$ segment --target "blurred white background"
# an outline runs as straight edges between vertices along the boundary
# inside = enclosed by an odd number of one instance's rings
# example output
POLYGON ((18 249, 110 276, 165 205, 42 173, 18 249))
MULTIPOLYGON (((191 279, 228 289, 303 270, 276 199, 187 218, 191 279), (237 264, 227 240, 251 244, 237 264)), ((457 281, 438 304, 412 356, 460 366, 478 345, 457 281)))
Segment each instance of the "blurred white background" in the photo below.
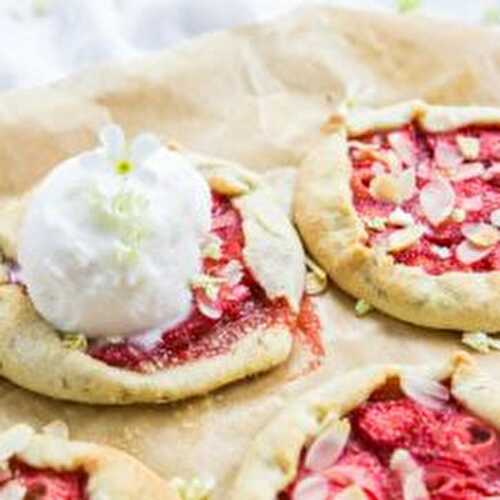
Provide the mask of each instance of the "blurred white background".
POLYGON ((148 51, 160 49, 197 34, 245 23, 267 20, 302 5, 317 3, 374 9, 385 9, 408 15, 420 14, 458 19, 468 23, 483 23, 495 28, 500 22, 500 0, 215 0, 0 0, 0 90, 38 85, 62 77, 88 65, 113 59, 122 59, 148 51))

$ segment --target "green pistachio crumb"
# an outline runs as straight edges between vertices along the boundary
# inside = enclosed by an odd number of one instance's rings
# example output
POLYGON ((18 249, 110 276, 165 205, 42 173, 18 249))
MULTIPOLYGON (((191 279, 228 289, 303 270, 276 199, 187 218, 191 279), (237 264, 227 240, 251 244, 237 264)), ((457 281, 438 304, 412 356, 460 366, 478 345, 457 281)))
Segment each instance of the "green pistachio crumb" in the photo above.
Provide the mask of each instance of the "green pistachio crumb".
POLYGON ((373 310, 373 306, 363 299, 359 299, 356 303, 355 308, 355 314, 359 317, 365 316, 366 315, 371 311, 373 310))
POLYGON ((76 333, 62 333, 62 341, 63 347, 73 350, 86 351, 88 345, 86 337, 82 334, 76 333))
POLYGON ((171 483, 176 488, 179 495, 182 500, 207 500, 215 485, 215 481, 213 479, 205 480, 196 477, 189 481, 181 478, 174 478, 171 483))
POLYGON ((366 220, 366 224, 368 228, 378 231, 382 231, 386 229, 386 219, 381 217, 376 216, 366 220))

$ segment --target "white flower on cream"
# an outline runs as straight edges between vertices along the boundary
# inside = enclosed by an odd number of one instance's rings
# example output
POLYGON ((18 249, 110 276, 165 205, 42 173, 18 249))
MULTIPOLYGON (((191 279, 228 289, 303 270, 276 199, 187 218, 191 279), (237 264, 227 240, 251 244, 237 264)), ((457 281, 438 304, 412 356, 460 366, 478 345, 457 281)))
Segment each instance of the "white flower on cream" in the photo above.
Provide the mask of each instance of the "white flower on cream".
POLYGON ((64 332, 77 332, 89 337, 114 337, 133 336, 154 329, 166 329, 188 317, 193 301, 191 280, 202 272, 202 247, 209 234, 211 223, 211 193, 206 181, 186 157, 162 147, 158 139, 149 134, 143 134, 127 143, 120 127, 111 124, 100 132, 100 147, 69 159, 56 166, 33 193, 21 229, 19 260, 30 297, 37 311, 58 329, 64 332))

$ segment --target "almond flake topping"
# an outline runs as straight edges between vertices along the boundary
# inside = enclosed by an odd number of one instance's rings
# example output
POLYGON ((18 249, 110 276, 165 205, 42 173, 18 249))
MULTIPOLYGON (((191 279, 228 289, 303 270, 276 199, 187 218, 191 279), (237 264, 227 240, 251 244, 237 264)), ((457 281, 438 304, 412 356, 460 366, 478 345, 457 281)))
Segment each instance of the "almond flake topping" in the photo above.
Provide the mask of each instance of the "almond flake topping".
POLYGON ((426 407, 437 410, 442 409, 444 405, 449 399, 449 391, 444 385, 432 379, 413 372, 408 371, 400 377, 400 383, 401 389, 405 395, 419 404, 426 407))
POLYGON ((409 226, 414 224, 414 220, 411 214, 403 210, 398 206, 389 216, 388 220, 391 225, 398 226, 409 226))
POLYGON ((490 216, 490 220, 493 225, 498 228, 500 228, 500 209, 497 209, 492 212, 490 216))
POLYGON ((409 168, 400 172, 394 172, 390 174, 384 174, 374 177, 370 184, 370 192, 373 197, 381 201, 397 204, 399 205, 413 196, 416 187, 415 172, 415 168, 409 168))
POLYGON ((336 494, 335 500, 368 500, 368 498, 361 488, 357 485, 353 484, 343 489, 343 490, 336 494))
POLYGON ((211 478, 203 480, 198 477, 195 477, 189 481, 177 477, 172 480, 170 484, 177 490, 181 500, 208 500, 215 486, 215 480, 211 478))
POLYGON ((19 424, 9 429, 0 436, 0 461, 8 460, 14 455, 24 450, 29 444, 34 433, 33 429, 29 426, 24 424, 19 424))
POLYGON ((480 149, 480 143, 479 139, 472 137, 462 136, 458 135, 456 139, 457 144, 460 152, 466 160, 475 160, 479 157, 480 149))
POLYGON ((305 457, 305 466, 309 469, 316 472, 321 472, 331 467, 335 464, 342 454, 348 441, 351 429, 349 421, 345 420, 334 420, 310 446, 305 457))
POLYGON ((307 255, 305 261, 308 271, 306 275, 305 290, 308 295, 317 295, 323 293, 326 289, 328 284, 328 280, 326 272, 316 263, 309 257, 307 255))
POLYGON ((374 216, 376 217, 369 218, 365 220, 366 226, 370 229, 377 231, 384 231, 386 228, 386 219, 382 217, 374 216))
POLYGON ((500 179, 500 163, 493 163, 493 165, 485 171, 483 175, 483 179, 489 182, 497 183, 500 179))
POLYGON ((437 226, 446 220, 451 214, 455 204, 456 198, 455 193, 449 181, 443 177, 439 176, 425 185, 420 194, 420 205, 425 216, 433 226, 437 226))
POLYGON ((450 257, 451 257, 451 252, 449 248, 441 246, 436 245, 432 245, 431 247, 431 251, 441 259, 446 259, 450 257))
POLYGON ((434 158, 438 167, 446 171, 452 172, 456 170, 457 167, 463 163, 463 159, 455 146, 447 142, 442 141, 438 141, 435 148, 434 153, 434 158))
POLYGON ((454 222, 458 222, 458 223, 462 222, 466 219, 466 215, 467 215, 465 210, 461 208, 457 208, 453 210, 451 214, 451 218, 454 222))
POLYGON ((329 497, 329 488, 327 479, 326 479, 320 475, 311 475, 313 476, 308 476, 298 482, 295 488, 292 496, 292 500, 327 500, 329 497))
POLYGON ((496 350, 500 350, 500 339, 490 337, 487 333, 480 331, 474 332, 464 332, 462 339, 462 343, 475 350, 483 354, 488 353, 493 349, 496 350))
POLYGON ((48 424, 43 427, 43 433, 50 436, 58 438, 67 440, 69 437, 69 429, 66 423, 60 420, 54 420, 48 424))
POLYGON ((207 274, 201 274, 194 277, 191 281, 191 287, 194 289, 199 289, 203 291, 207 298, 213 301, 217 299, 220 287, 226 280, 225 278, 211 276, 207 274))
POLYGON ((483 203, 481 195, 478 195, 467 198, 463 198, 460 202, 462 208, 467 211, 478 211, 482 209, 483 207, 483 203))
POLYGON ((398 475, 402 484, 403 494, 403 500, 428 500, 430 497, 425 484, 423 476, 423 471, 407 450, 401 449, 397 449, 391 457, 390 464, 390 468, 395 471, 398 475))
POLYGON ((406 249, 417 243, 425 232, 425 227, 418 225, 416 226, 412 226, 397 230, 391 233, 386 239, 383 244, 387 252, 392 253, 406 249))
POLYGON ((470 223, 462 225, 462 232, 467 239, 476 246, 484 248, 490 247, 496 244, 500 239, 500 233, 498 229, 489 224, 483 223, 470 223))
POLYGON ((27 496, 27 488, 18 481, 16 480, 12 480, 5 484, 5 485, 0 487, 0 500, 24 500, 27 496))
POLYGON ((408 135, 402 132, 393 132, 387 135, 388 141, 390 145, 395 152, 399 159, 407 165, 411 167, 415 167, 417 163, 417 157, 414 149, 413 144, 408 135))
POLYGON ((451 177, 453 181, 457 182, 467 180, 478 177, 482 176, 485 171, 485 168, 483 164, 479 162, 472 163, 465 163, 458 166, 454 172, 451 177))
POLYGON ((487 256, 493 251, 494 247, 484 248, 479 247, 475 245, 468 240, 463 240, 457 247, 455 251, 456 256, 459 261, 465 265, 469 265, 478 262, 487 256))

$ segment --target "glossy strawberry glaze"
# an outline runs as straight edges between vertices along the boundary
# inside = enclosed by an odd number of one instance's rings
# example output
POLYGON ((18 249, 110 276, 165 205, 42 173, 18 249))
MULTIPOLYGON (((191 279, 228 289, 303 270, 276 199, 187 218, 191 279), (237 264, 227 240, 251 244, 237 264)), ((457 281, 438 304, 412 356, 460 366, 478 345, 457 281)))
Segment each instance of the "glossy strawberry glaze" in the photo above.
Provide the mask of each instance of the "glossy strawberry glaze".
POLYGON ((30 466, 17 460, 10 460, 8 470, 0 472, 0 496, 1 498, 2 487, 11 481, 15 481, 27 489, 25 500, 87 500, 88 496, 86 492, 86 487, 88 478, 84 471, 60 472, 49 469, 38 469, 30 466))
POLYGON ((222 285, 218 302, 223 311, 220 319, 212 319, 202 314, 194 304, 190 316, 178 326, 164 333, 161 342, 150 350, 128 341, 102 344, 96 343, 90 345, 88 354, 110 365, 137 371, 147 372, 166 367, 174 366, 198 359, 216 356, 226 352, 251 329, 277 324, 285 324, 293 330, 296 326, 297 320, 283 300, 271 302, 245 265, 243 257, 244 239, 240 214, 227 198, 213 193, 212 224, 212 232, 222 240, 222 258, 218 260, 204 258, 204 273, 215 273, 231 261, 236 260, 243 266, 243 278, 239 284, 232 287, 222 285))
MULTIPOLYGON (((465 265, 454 257, 454 250, 464 239, 461 230, 462 224, 449 220, 436 227, 432 227, 423 215, 419 205, 419 196, 417 192, 413 197, 402 205, 402 209, 411 214, 416 222, 423 224, 427 227, 427 231, 417 244, 405 250, 393 254, 396 262, 412 266, 419 266, 431 274, 437 275, 449 271, 469 271, 482 272, 500 269, 500 244, 485 258, 471 265, 465 265), (433 245, 450 248, 452 255, 448 258, 440 258, 432 250, 433 245)), ((433 134, 421 132, 414 124, 400 130, 405 133, 410 140, 418 159, 417 174, 417 189, 423 188, 436 166, 434 159, 436 146, 445 144, 457 151, 456 139, 458 135, 478 138, 480 142, 480 152, 478 160, 488 169, 500 159, 500 129, 471 127, 445 133, 433 134)), ((374 175, 372 171, 373 160, 362 158, 351 148, 350 153, 354 168, 351 183, 354 195, 354 204, 359 214, 365 219, 388 216, 395 208, 394 204, 376 200, 369 194, 369 185, 374 175)), ((466 199, 480 198, 482 206, 480 210, 468 210, 465 222, 489 222, 490 212, 500 208, 500 177, 489 181, 480 176, 475 178, 452 183, 457 197, 457 208, 461 207, 466 199)), ((387 132, 368 135, 358 139, 363 143, 379 145, 384 151, 390 148, 387 138, 387 132)), ((369 235, 368 244, 373 245, 382 234, 367 227, 369 235)))
MULTIPOLYGON (((401 481, 389 467, 390 457, 394 451, 401 448, 407 450, 422 469, 426 487, 432 500, 478 500, 488 496, 500 495, 500 441, 498 433, 486 424, 468 414, 453 401, 438 411, 426 408, 405 397, 389 400, 370 400, 359 407, 348 416, 352 427, 349 441, 337 463, 321 474, 328 479, 329 495, 328 500, 334 500, 341 490, 354 483, 361 487, 370 500, 403 500, 401 481)), ((315 473, 305 467, 303 454, 297 478, 287 490, 279 496, 280 500, 292 499, 295 486, 300 480, 315 473)))

